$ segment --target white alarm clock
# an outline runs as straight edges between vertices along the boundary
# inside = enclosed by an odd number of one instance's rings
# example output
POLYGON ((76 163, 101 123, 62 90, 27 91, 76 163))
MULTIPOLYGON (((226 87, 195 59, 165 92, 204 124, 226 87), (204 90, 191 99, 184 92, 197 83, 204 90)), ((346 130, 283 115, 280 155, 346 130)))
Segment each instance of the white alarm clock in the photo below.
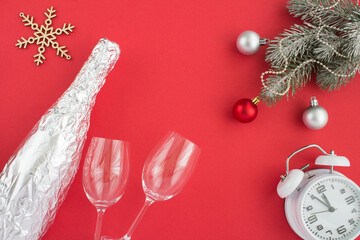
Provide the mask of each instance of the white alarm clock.
POLYGON ((296 151, 287 158, 286 165, 286 175, 280 176, 282 178, 277 187, 278 194, 281 198, 285 198, 285 212, 288 223, 295 233, 303 239, 308 240, 316 240, 320 239, 329 240, 351 240, 360 235, 360 189, 358 185, 342 174, 333 170, 333 166, 350 166, 349 160, 345 157, 335 155, 333 150, 329 155, 320 146, 313 144, 304 147, 296 151), (330 169, 321 168, 305 171, 309 164, 300 169, 294 169, 289 172, 289 162, 292 157, 298 153, 306 149, 312 147, 319 148, 325 155, 318 156, 315 162, 316 165, 330 166, 330 169))

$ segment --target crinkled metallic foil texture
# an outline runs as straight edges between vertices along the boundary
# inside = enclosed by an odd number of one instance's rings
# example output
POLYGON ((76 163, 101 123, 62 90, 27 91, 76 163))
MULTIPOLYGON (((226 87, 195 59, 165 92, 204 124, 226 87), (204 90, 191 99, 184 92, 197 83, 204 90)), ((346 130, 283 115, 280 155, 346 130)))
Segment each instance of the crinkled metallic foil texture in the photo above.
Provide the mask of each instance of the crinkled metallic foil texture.
POLYGON ((106 75, 111 71, 119 57, 120 51, 118 45, 105 39, 101 39, 96 46, 74 81, 61 97, 43 116, 20 147, 16 154, 11 157, 0 176, 0 239, 5 240, 21 239, 32 240, 41 238, 54 220, 57 209, 63 201, 77 171, 90 121, 90 113, 95 101, 96 95, 104 84, 106 75))

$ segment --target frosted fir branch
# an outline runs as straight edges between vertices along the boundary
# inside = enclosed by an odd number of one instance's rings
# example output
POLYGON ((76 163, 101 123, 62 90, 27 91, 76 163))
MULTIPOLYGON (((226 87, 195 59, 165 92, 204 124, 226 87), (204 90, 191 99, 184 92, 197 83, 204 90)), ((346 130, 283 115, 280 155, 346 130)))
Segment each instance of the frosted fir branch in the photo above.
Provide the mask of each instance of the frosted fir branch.
MULTIPOLYGON (((336 57, 337 57, 335 53, 328 45, 324 44, 316 44, 315 48, 314 46, 313 52, 314 58, 321 62, 327 63, 328 64, 332 64, 332 63, 336 57)), ((322 39, 328 43, 337 51, 344 55, 348 55, 348 52, 344 51, 343 46, 345 42, 344 38, 341 37, 332 32, 327 31, 325 34, 321 34, 320 37, 322 39)))
MULTIPOLYGON (((287 75, 283 74, 279 75, 271 75, 267 78, 265 80, 266 85, 271 89, 281 92, 281 91, 285 90, 285 86, 287 78, 287 75)), ((267 89, 263 87, 261 92, 259 95, 260 99, 269 106, 272 106, 282 99, 283 96, 277 95, 267 89)))
POLYGON ((338 59, 332 64, 332 69, 335 73, 341 75, 345 75, 340 77, 332 74, 328 71, 326 69, 322 68, 317 71, 316 80, 317 78, 317 84, 321 89, 331 91, 340 89, 341 87, 345 85, 353 79, 357 73, 356 68, 359 63, 358 61, 353 61, 345 59, 338 59), (350 76, 344 76, 348 75, 350 76))
POLYGON ((296 17, 301 17, 304 23, 308 23, 315 27, 322 26, 327 30, 332 32, 332 33, 341 37, 344 37, 347 33, 342 30, 348 31, 352 31, 357 28, 353 26, 349 28, 349 24, 358 24, 360 20, 360 8, 351 1, 342 1, 332 0, 334 1, 326 0, 309 1, 297 0, 290 0, 290 5, 288 6, 290 13, 296 17), (338 2, 338 4, 332 8, 326 8, 338 2), (319 11, 323 6, 325 9, 319 11))
POLYGON ((326 9, 322 8, 327 8, 337 3, 337 0, 314 0, 310 1, 298 0, 290 0, 288 7, 290 14, 294 15, 294 17, 301 17, 305 21, 319 22, 318 18, 311 16, 310 12, 315 12, 317 16, 321 17, 326 23, 330 24, 334 24, 336 25, 341 23, 344 19, 356 21, 358 18, 356 13, 360 11, 353 1, 345 1, 341 0, 334 8, 326 9), (316 11, 320 9, 324 9, 320 11, 316 11))
POLYGON ((345 28, 348 32, 349 31, 346 36, 343 36, 348 40, 344 42, 343 50, 348 53, 348 56, 353 59, 359 59, 360 55, 360 22, 350 22, 345 25, 344 30, 345 28))
MULTIPOLYGON (((323 61, 330 62, 334 56, 335 52, 331 48, 317 40, 317 35, 318 29, 308 26, 294 25, 288 30, 281 34, 282 37, 277 37, 271 41, 267 49, 266 56, 266 61, 271 64, 271 68, 277 68, 278 66, 282 66, 282 69, 285 62, 284 57, 280 54, 279 43, 281 39, 286 38, 282 43, 282 47, 283 51, 287 58, 289 63, 295 63, 300 61, 304 61, 310 58, 314 58, 318 60, 323 61), (311 51, 312 48, 316 51, 311 51)), ((331 44, 337 51, 341 52, 343 41, 341 37, 326 29, 323 29, 320 33, 320 38, 331 44)))
POLYGON ((270 65, 272 71, 280 71, 284 69, 285 65, 285 60, 280 52, 279 43, 283 38, 287 38, 282 41, 282 50, 287 59, 289 64, 285 73, 278 75, 269 75, 264 81, 267 87, 263 87, 259 97, 268 105, 272 106, 283 97, 275 93, 280 93, 287 92, 284 96, 288 97, 294 94, 308 82, 310 81, 313 73, 317 73, 316 77, 316 81, 320 88, 331 91, 337 89, 351 81, 354 77, 358 69, 360 62, 360 7, 356 6, 352 1, 341 0, 336 7, 325 9, 338 1, 336 0, 314 0, 310 1, 298 0, 290 0, 289 10, 292 15, 296 17, 300 17, 304 21, 304 25, 294 25, 272 41, 268 47, 266 55, 266 60, 270 65), (308 64, 302 64, 309 60, 308 64), (316 11, 320 8, 324 10, 316 11))
POLYGON ((295 70, 298 66, 302 64, 302 62, 298 62, 294 64, 289 64, 288 68, 289 70, 288 72, 283 74, 277 75, 270 75, 265 79, 265 83, 272 91, 264 87, 263 86, 262 90, 260 94, 260 99, 264 102, 269 106, 273 106, 284 97, 274 93, 275 92, 282 92, 286 90, 288 86, 290 80, 290 91, 283 96, 289 97, 290 92, 291 92, 292 96, 296 93, 298 89, 304 87, 306 83, 310 81, 312 74, 318 67, 313 63, 309 63, 304 65, 296 71, 295 70))
POLYGON ((304 58, 304 55, 306 55, 308 50, 316 41, 316 30, 306 26, 297 25, 292 26, 289 30, 284 30, 286 31, 280 35, 283 37, 277 37, 271 41, 267 49, 266 57, 266 61, 271 64, 271 67, 275 68, 278 66, 282 66, 286 63, 284 59, 280 52, 279 45, 280 40, 287 37, 287 39, 283 41, 282 46, 283 44, 283 52, 288 59, 289 63, 296 61, 296 59, 300 58, 304 58))
POLYGON ((293 97, 295 93, 296 93, 298 89, 304 87, 306 83, 308 83, 311 79, 311 77, 313 73, 317 68, 317 65, 313 63, 308 63, 302 66, 299 70, 295 71, 296 67, 300 65, 302 63, 298 63, 298 65, 291 66, 291 69, 295 69, 289 73, 289 77, 290 76, 292 81, 291 88, 291 93, 293 97))

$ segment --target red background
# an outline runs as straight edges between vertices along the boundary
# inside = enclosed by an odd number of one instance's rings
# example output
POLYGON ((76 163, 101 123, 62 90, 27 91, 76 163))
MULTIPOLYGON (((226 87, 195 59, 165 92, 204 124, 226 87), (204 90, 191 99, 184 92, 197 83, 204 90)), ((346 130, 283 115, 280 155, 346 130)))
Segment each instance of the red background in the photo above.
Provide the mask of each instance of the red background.
MULTIPOLYGON (((333 149, 351 159, 352 167, 337 169, 359 184, 360 154, 358 150, 360 125, 359 120, 360 113, 359 102, 360 83, 358 77, 340 91, 328 93, 320 90, 311 82, 293 98, 285 99, 271 109, 260 103, 258 118, 251 124, 241 124, 232 117, 231 110, 234 102, 240 98, 256 96, 261 88, 259 75, 268 68, 264 61, 265 47, 254 56, 243 56, 236 50, 235 41, 239 33, 245 30, 254 30, 264 37, 273 38, 296 21, 287 11, 285 0, 265 0, 249 1, 227 0, 139 1, 123 0, 21 1, 17 0, 0 2, 0 53, 0 169, 4 166, 17 147, 46 110, 69 86, 99 39, 105 37, 118 43, 122 51, 119 60, 100 93, 92 113, 91 124, 88 137, 98 136, 131 141, 131 173, 126 192, 120 201, 106 212, 103 227, 103 234, 123 236, 142 205, 144 198, 141 183, 141 173, 143 164, 154 143, 171 128, 197 143, 203 150, 194 174, 182 192, 171 200, 153 205, 145 216, 135 233, 134 239, 298 239, 287 224, 283 209, 283 201, 275 193, 280 174, 284 174, 286 157, 299 147, 313 143, 319 144, 327 150, 333 149), (59 27, 70 22, 76 27, 70 36, 59 36, 58 41, 67 47, 72 58, 68 61, 55 55, 55 51, 50 48, 45 52, 46 62, 38 67, 33 62, 33 57, 37 52, 37 47, 30 45, 26 50, 15 48, 16 39, 32 35, 30 27, 24 27, 19 12, 34 16, 36 22, 42 24, 45 18, 43 14, 50 5, 57 9, 57 16, 53 21, 53 27, 59 27), (309 103, 309 97, 316 95, 319 102, 329 112, 329 121, 326 127, 319 131, 312 131, 304 127, 300 116, 309 103)), ((85 196, 81 183, 82 169, 80 168, 66 199, 60 209, 54 223, 43 239, 91 239, 95 227, 96 211, 85 196)), ((308 162, 312 164, 318 152, 310 150, 292 162, 291 167, 300 167, 308 162)))

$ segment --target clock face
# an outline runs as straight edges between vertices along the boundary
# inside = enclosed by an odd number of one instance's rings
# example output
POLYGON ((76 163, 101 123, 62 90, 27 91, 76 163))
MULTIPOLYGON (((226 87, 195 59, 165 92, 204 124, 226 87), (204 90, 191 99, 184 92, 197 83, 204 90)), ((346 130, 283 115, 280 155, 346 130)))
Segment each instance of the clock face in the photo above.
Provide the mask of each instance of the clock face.
POLYGON ((339 240, 352 239, 358 235, 360 231, 360 189, 355 183, 343 177, 335 176, 331 175, 331 176, 320 178, 304 189, 304 194, 301 203, 301 218, 308 233, 316 239, 339 240))

